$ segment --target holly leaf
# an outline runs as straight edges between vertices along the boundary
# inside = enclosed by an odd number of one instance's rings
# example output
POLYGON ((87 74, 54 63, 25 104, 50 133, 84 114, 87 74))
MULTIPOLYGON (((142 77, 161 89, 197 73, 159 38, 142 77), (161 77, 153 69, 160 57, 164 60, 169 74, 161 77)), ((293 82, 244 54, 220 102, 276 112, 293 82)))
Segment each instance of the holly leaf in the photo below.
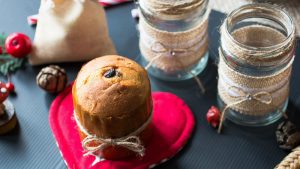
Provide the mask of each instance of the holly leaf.
POLYGON ((0 74, 5 75, 5 76, 9 74, 14 72, 23 65, 24 60, 23 58, 19 59, 18 58, 14 58, 7 54, 4 54, 0 55, 0 74))
POLYGON ((18 69, 23 65, 25 59, 23 58, 15 58, 6 53, 5 48, 5 43, 7 36, 5 33, 1 33, 0 36, 0 47, 2 47, 2 54, 0 54, 0 74, 7 76, 9 74, 14 72, 18 69))

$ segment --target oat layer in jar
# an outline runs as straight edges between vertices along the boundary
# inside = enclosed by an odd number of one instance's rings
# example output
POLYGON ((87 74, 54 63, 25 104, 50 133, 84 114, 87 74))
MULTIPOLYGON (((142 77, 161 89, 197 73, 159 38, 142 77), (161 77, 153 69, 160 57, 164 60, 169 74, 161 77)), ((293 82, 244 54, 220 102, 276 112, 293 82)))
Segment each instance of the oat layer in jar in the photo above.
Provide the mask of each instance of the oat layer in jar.
POLYGON ((150 74, 160 79, 173 81, 189 79, 197 75, 203 71, 207 64, 208 58, 208 17, 210 10, 207 8, 208 0, 184 0, 180 1, 174 0, 139 0, 140 18, 139 31, 140 29, 140 43, 139 43, 144 66, 145 66, 150 74))
POLYGON ((219 52, 220 58, 219 66, 218 95, 219 103, 223 110, 223 116, 222 121, 226 118, 236 123, 251 126, 261 126, 270 124, 282 117, 286 110, 289 96, 289 88, 292 65, 295 54, 295 29, 292 21, 286 12, 278 8, 268 4, 250 4, 235 10, 228 16, 221 27, 221 44, 219 52))

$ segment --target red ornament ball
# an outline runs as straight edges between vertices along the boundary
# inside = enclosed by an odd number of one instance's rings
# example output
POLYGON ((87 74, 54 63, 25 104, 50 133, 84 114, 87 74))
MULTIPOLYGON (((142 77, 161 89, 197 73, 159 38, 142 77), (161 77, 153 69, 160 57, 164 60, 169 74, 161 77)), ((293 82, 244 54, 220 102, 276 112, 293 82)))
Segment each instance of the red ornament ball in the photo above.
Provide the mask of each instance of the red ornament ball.
POLYGON ((8 82, 7 84, 6 82, 6 87, 9 92, 11 93, 15 91, 15 87, 13 83, 12 82, 8 82))
POLYGON ((0 103, 1 103, 7 99, 9 95, 9 92, 7 88, 6 89, 6 84, 1 82, 0 83, 0 103))
POLYGON ((215 128, 219 126, 220 120, 220 115, 221 115, 220 111, 217 107, 213 106, 211 106, 211 107, 208 111, 206 115, 206 118, 208 122, 211 126, 215 128))
POLYGON ((6 38, 5 45, 6 52, 16 58, 22 58, 29 54, 31 51, 32 44, 30 39, 27 35, 20 33, 12 33, 6 38))

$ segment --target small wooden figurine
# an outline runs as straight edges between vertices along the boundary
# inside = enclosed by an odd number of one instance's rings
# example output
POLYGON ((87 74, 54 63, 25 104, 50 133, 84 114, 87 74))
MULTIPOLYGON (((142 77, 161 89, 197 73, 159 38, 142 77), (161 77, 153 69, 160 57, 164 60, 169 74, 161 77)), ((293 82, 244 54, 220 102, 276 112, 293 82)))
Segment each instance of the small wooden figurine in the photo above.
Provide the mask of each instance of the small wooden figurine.
POLYGON ((5 134, 14 129, 17 123, 17 119, 13 105, 10 101, 7 100, 7 99, 9 95, 9 91, 7 88, 5 83, 1 82, 0 83, 0 135, 1 135, 5 134))

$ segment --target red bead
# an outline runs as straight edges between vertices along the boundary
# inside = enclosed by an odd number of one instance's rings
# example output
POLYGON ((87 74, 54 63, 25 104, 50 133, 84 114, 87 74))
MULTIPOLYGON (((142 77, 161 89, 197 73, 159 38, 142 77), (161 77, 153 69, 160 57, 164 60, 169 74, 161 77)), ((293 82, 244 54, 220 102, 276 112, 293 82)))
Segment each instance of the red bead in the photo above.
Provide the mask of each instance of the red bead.
POLYGON ((31 51, 32 44, 30 39, 27 35, 20 33, 14 33, 12 34, 11 34, 6 38, 5 45, 6 52, 14 57, 19 58, 26 57, 24 56, 28 55, 31 51))
POLYGON ((217 107, 213 106, 211 106, 211 107, 208 111, 206 115, 206 118, 209 124, 211 124, 211 126, 215 128, 219 125, 220 121, 220 114, 221 114, 219 109, 217 107))
POLYGON ((7 82, 9 83, 5 83, 7 84, 5 85, 7 89, 10 93, 14 92, 15 90, 14 84, 10 82, 7 82))

